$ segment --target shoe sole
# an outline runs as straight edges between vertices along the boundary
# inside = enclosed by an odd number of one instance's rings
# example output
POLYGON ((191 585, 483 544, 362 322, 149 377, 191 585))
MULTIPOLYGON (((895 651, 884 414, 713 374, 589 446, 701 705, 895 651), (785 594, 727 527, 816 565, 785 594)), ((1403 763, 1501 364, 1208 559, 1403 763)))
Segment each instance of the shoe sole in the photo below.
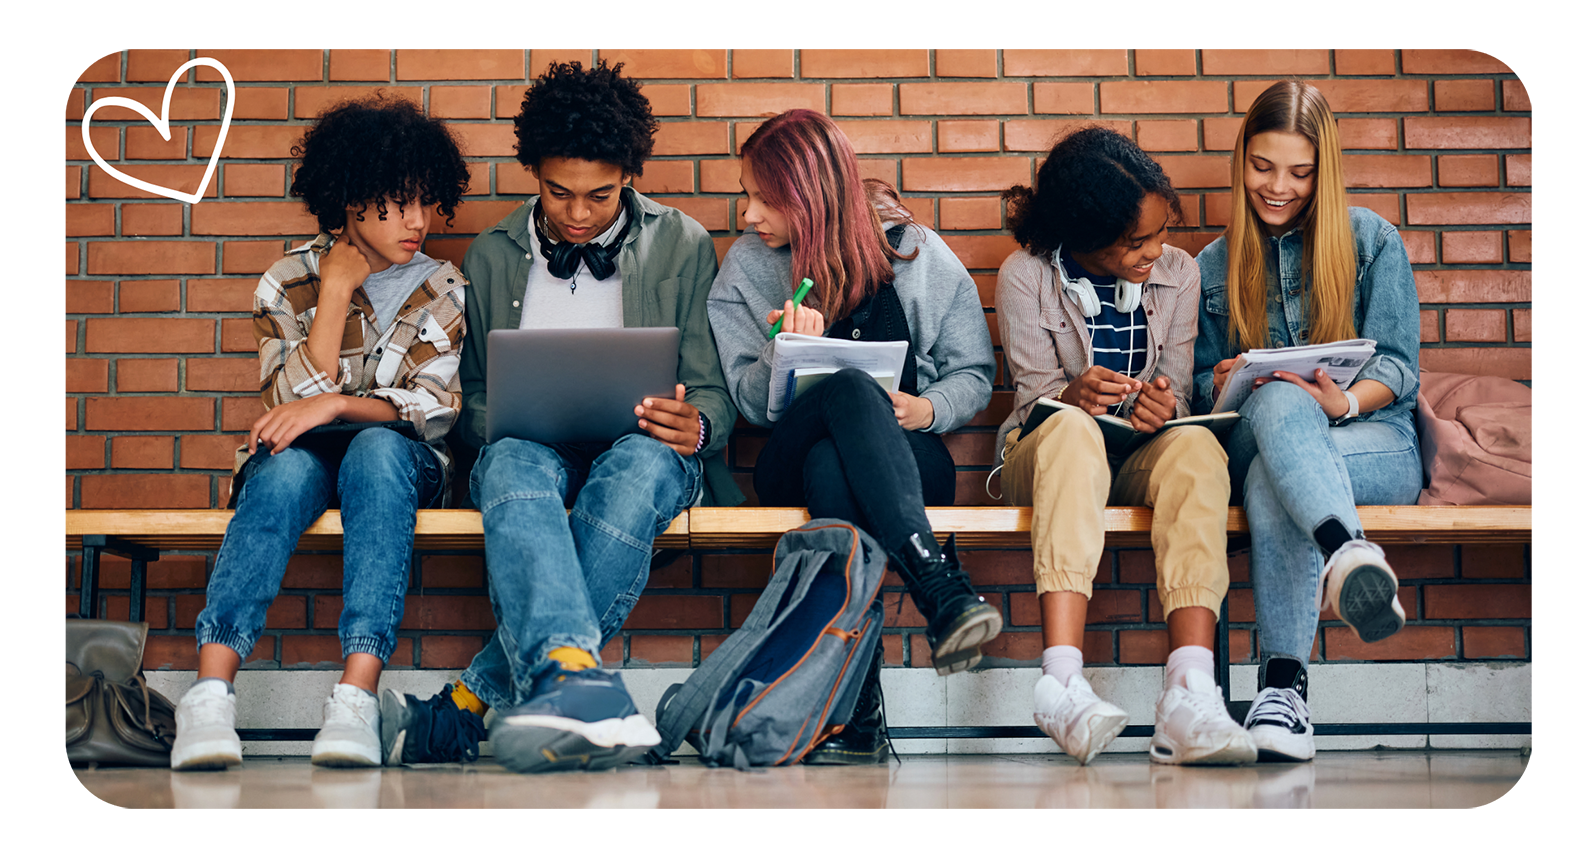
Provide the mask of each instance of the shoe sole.
POLYGON ((949 634, 933 647, 932 662, 938 675, 943 676, 973 668, 982 660, 981 645, 997 636, 1001 629, 1001 616, 992 606, 982 604, 971 609, 956 622, 949 634))
POLYGON ((171 768, 175 771, 207 771, 222 770, 242 764, 240 743, 229 747, 225 746, 213 750, 196 753, 181 753, 175 750, 172 755, 171 768))
POLYGON ((1397 593, 1397 583, 1393 576, 1381 568, 1369 565, 1355 567, 1344 579, 1337 600, 1337 614, 1353 631, 1362 642, 1371 643, 1390 637, 1402 629, 1405 620, 1392 605, 1397 593))
POLYGON ((1299 734, 1288 731, 1274 725, 1266 724, 1248 729, 1256 747, 1258 762, 1279 762, 1300 763, 1312 760, 1315 752, 1312 731, 1299 734))
POLYGON ((379 753, 374 755, 361 751, 357 743, 347 742, 339 742, 323 751, 311 755, 310 761, 313 766, 332 768, 379 768, 382 764, 379 753))
POLYGON ((638 761, 646 751, 662 741, 656 729, 640 714, 593 723, 576 722, 566 718, 542 716, 512 716, 495 723, 490 736, 496 761, 510 770, 520 773, 542 773, 579 770, 602 771, 638 761))
POLYGON ((807 765, 871 765, 887 761, 888 745, 887 741, 876 750, 871 752, 837 749, 815 750, 801 761, 807 765))
POLYGON ((1257 750, 1251 738, 1247 735, 1233 738, 1219 747, 1201 752, 1196 750, 1181 753, 1157 732, 1152 738, 1149 753, 1152 762, 1171 765, 1241 765, 1257 762, 1257 750))
POLYGON ((381 731, 381 751, 383 764, 391 766, 403 765, 402 752, 407 737, 408 703, 406 695, 390 689, 382 693, 380 703, 381 731))
POLYGON ((1089 729, 1088 746, 1083 755, 1075 757, 1081 765, 1086 765, 1112 742, 1127 725, 1128 717, 1125 713, 1100 713, 1088 719, 1089 729))

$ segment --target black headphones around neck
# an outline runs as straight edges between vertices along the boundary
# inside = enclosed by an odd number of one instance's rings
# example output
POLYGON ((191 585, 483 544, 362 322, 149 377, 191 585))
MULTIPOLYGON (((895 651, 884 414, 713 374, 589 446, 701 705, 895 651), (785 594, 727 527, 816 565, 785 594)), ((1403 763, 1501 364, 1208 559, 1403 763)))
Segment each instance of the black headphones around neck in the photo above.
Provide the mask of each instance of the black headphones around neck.
MULTIPOLYGON (((556 279, 568 279, 574 276, 583 260, 593 277, 599 281, 609 278, 617 270, 614 258, 628 231, 623 231, 606 246, 591 243, 577 244, 561 240, 551 241, 542 230, 542 207, 538 199, 531 221, 536 233, 542 255, 546 258, 549 271, 556 279)), ((621 202, 627 222, 632 214, 628 200, 621 195, 621 202)))

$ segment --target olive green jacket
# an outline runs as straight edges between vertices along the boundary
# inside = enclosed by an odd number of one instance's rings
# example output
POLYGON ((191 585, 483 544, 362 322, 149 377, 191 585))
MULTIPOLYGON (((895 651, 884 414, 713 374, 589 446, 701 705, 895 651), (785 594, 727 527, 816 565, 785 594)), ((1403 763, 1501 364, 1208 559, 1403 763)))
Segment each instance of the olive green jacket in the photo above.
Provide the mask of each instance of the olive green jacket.
MULTIPOLYGON (((710 420, 710 437, 701 451, 704 481, 703 505, 732 507, 744 500, 721 454, 733 430, 737 414, 728 393, 707 316, 706 301, 718 269, 714 244, 702 225, 675 208, 659 204, 625 186, 622 192, 630 204, 632 217, 617 258, 621 284, 623 325, 627 327, 675 326, 681 333, 678 380, 686 385, 686 399, 710 420)), ((477 449, 486 445, 486 342, 490 329, 518 329, 530 271, 541 251, 528 222, 538 196, 534 196, 472 242, 461 267, 468 281, 466 308, 467 329, 459 369, 464 404, 458 431, 466 444, 477 449)))

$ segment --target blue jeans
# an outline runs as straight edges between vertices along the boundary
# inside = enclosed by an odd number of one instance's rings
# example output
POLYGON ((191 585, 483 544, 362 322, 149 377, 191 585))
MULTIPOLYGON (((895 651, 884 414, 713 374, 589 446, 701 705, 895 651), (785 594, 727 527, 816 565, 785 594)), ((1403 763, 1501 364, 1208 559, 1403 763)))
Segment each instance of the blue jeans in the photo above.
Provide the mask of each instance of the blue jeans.
POLYGON ((1397 414, 1384 421, 1355 421, 1339 427, 1331 426, 1319 404, 1299 386, 1278 380, 1259 387, 1240 408, 1241 419, 1227 443, 1232 490, 1241 490, 1251 536, 1250 570, 1259 634, 1260 663, 1279 654, 1308 664, 1318 624, 1318 588, 1325 557, 1314 539, 1314 531, 1330 518, 1338 519, 1351 536, 1359 537, 1362 529, 1354 505, 1402 505, 1415 503, 1424 480, 1412 413, 1397 414))
POLYGON ((647 436, 631 433, 608 447, 600 445, 549 445, 504 438, 482 449, 470 477, 470 492, 482 515, 490 597, 499 627, 462 676, 463 684, 489 705, 503 710, 530 700, 534 679, 552 663, 547 654, 558 647, 577 647, 597 658, 600 648, 617 633, 644 589, 649 574, 653 539, 696 499, 701 483, 701 463, 647 436))
POLYGON ((196 621, 197 644, 222 643, 247 659, 264 626, 267 608, 278 592, 289 560, 302 533, 331 506, 340 502, 343 531, 343 610, 337 627, 343 654, 370 653, 386 663, 396 644, 396 630, 403 613, 417 508, 435 506, 443 491, 441 462, 433 448, 387 429, 368 429, 353 437, 345 453, 292 446, 273 456, 262 447, 246 463, 237 481, 241 486, 234 516, 228 525, 207 589, 206 605, 196 621))

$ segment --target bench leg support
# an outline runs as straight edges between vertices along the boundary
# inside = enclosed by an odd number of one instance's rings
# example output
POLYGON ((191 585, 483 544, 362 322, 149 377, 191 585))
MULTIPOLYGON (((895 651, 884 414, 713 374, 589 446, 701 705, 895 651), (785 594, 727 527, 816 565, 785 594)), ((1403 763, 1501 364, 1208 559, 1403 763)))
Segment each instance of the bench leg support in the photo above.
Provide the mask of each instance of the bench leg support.
POLYGON ((159 560, 158 551, 146 546, 103 535, 84 535, 82 541, 82 558, 80 564, 80 594, 78 614, 80 618, 97 618, 99 611, 100 556, 104 551, 131 560, 129 604, 129 621, 144 621, 147 583, 147 562, 159 560))

